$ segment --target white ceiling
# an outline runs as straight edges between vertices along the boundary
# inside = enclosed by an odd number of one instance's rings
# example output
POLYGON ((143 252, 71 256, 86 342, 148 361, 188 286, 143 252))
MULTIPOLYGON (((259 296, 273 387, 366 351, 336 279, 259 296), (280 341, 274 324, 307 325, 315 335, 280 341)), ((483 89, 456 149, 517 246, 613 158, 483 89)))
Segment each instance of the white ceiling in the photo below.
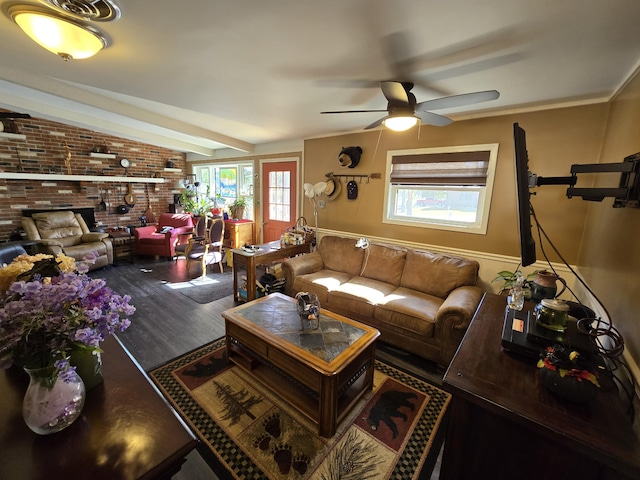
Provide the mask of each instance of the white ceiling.
POLYGON ((262 145, 359 130, 382 116, 376 113, 321 115, 322 110, 386 109, 386 101, 375 82, 382 80, 413 80, 418 102, 447 95, 494 89, 501 93, 499 100, 437 113, 459 118, 467 115, 533 106, 609 99, 640 65, 640 0, 585 1, 581 0, 217 0, 115 0, 123 15, 117 21, 94 23, 111 39, 111 45, 91 59, 66 62, 38 46, 18 29, 5 12, 9 4, 30 2, 0 0, 0 107, 195 154, 213 156, 219 148, 253 151, 262 145))

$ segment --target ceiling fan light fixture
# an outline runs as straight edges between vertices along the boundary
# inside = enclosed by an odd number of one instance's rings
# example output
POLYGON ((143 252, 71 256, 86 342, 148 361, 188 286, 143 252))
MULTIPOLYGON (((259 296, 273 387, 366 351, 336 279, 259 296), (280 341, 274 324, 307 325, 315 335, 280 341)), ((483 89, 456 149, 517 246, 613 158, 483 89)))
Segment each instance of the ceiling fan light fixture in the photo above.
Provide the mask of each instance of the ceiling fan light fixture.
POLYGON ((107 39, 100 31, 92 26, 83 23, 34 6, 26 5, 15 5, 9 8, 9 13, 13 21, 33 40, 44 48, 66 60, 88 58, 94 55, 107 46, 107 39))
POLYGON ((411 128, 417 124, 418 118, 414 115, 401 115, 399 116, 391 116, 385 119, 382 123, 388 128, 394 131, 405 131, 411 128))

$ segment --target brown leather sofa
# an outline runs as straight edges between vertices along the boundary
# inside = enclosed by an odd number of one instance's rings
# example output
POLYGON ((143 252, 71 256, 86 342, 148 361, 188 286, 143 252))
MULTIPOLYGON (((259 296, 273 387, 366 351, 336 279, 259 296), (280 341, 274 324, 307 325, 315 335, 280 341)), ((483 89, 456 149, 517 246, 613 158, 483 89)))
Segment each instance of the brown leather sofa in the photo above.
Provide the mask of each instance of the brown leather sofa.
POLYGON ((292 297, 300 291, 318 294, 321 307, 377 328, 381 333, 380 340, 435 362, 446 369, 456 351, 483 294, 482 290, 475 286, 478 277, 479 265, 476 261, 444 254, 387 245, 372 244, 366 249, 356 248, 356 240, 334 236, 323 236, 316 251, 286 260, 282 265, 286 280, 285 292, 292 297))
POLYGON ((37 241, 36 250, 40 253, 46 253, 54 255, 62 253, 80 262, 87 255, 93 253, 97 255, 96 263, 88 265, 90 270, 100 268, 113 263, 113 249, 108 233, 91 232, 80 214, 75 214, 71 211, 50 211, 52 212, 35 213, 30 217, 22 217, 22 225, 28 239, 37 241))

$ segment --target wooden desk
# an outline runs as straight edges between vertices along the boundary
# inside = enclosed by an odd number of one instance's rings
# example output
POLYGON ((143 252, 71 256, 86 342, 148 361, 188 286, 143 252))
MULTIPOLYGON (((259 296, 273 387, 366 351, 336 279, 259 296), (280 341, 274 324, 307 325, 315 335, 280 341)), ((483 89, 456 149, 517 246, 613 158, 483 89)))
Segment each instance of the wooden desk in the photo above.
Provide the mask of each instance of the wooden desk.
POLYGON ((256 266, 267 265, 281 259, 285 259, 300 254, 311 252, 311 243, 281 247, 279 241, 275 241, 257 246, 261 249, 252 254, 246 252, 241 249, 232 249, 234 290, 234 297, 235 301, 250 301, 256 298, 256 266), (243 298, 239 293, 238 282, 239 267, 243 267, 246 271, 247 279, 247 297, 243 298))
POLYGON ((595 399, 587 404, 575 404, 553 395, 540 383, 535 362, 501 350, 501 334, 506 305, 506 298, 486 293, 444 378, 443 388, 453 394, 440 480, 479 478, 506 479, 635 479, 640 478, 640 443, 633 431, 629 416, 625 413, 626 403, 616 392, 600 391, 595 399))
POLYGON ((22 418, 22 400, 28 384, 28 376, 19 369, 0 370, 0 478, 13 480, 34 479, 79 479, 104 480, 169 478, 179 471, 185 457, 197 444, 196 439, 116 338, 111 336, 103 343, 103 384, 88 392, 82 415, 73 424, 62 431, 48 436, 40 436, 29 430, 22 418))

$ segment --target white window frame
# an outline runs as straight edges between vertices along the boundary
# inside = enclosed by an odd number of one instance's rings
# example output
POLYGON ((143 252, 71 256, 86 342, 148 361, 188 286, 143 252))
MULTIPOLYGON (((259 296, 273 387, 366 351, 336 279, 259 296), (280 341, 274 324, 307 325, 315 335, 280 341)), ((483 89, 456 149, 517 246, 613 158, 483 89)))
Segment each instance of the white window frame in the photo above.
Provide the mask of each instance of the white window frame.
POLYGON ((192 170, 196 176, 197 180, 201 180, 201 170, 208 170, 210 181, 210 195, 215 197, 215 169, 234 168, 236 169, 237 186, 238 190, 236 198, 243 196, 247 201, 247 206, 245 210, 245 218, 250 219, 255 219, 255 202, 254 183, 249 186, 244 185, 244 178, 241 173, 243 168, 253 168, 252 181, 255 182, 255 171, 253 161, 245 161, 235 163, 228 162, 222 163, 200 164, 194 165, 192 170))
POLYGON ((386 164, 384 202, 382 223, 391 224, 478 234, 486 235, 498 154, 498 143, 489 144, 469 145, 388 151, 386 164), (394 215, 395 207, 394 203, 397 191, 399 187, 391 184, 392 161, 394 156, 434 154, 464 152, 475 152, 478 151, 489 151, 489 161, 485 186, 454 186, 438 185, 419 187, 418 190, 441 190, 458 191, 462 189, 469 191, 476 191, 480 192, 477 208, 477 220, 474 224, 462 222, 394 215))

